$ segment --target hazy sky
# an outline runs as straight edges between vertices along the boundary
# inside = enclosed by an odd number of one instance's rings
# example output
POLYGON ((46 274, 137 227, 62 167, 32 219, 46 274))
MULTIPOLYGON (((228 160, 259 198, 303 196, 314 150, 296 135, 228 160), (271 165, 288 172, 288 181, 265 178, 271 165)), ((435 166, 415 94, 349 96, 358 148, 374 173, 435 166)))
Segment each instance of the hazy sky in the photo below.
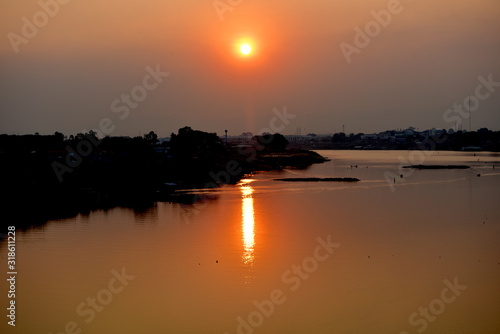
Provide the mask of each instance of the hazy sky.
POLYGON ((464 130, 470 127, 466 112, 446 111, 455 104, 462 104, 470 93, 479 106, 473 106, 472 128, 486 127, 500 131, 500 0, 400 0, 346 0, 219 0, 167 0, 0 0, 0 133, 34 133, 49 134, 60 131, 68 135, 98 127, 102 119, 109 119, 114 129, 110 135, 137 135, 153 130, 163 137, 186 125, 205 131, 237 135, 244 131, 256 132, 270 126, 274 108, 297 116, 280 132, 292 135, 300 126, 303 133, 329 133, 339 131, 368 133, 412 126, 422 129, 455 127, 457 121, 462 119, 464 130), (245 41, 253 48, 249 56, 243 56, 237 49, 245 41), (481 87, 480 76, 495 83, 481 87), (169 74, 150 76, 156 68, 169 74), (355 39, 358 29, 370 33, 355 39), (128 102, 119 99, 134 92, 128 102), (378 13, 380 24, 372 15, 378 13))

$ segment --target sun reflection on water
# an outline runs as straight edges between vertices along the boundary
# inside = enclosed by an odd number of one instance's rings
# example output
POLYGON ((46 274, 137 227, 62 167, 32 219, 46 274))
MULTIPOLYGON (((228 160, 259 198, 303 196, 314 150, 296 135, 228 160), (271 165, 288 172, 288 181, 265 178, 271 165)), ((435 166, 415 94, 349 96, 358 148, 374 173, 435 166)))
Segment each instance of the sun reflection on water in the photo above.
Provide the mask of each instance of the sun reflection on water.
POLYGON ((244 250, 242 257, 243 261, 246 266, 251 267, 254 261, 255 230, 255 221, 254 206, 252 194, 253 194, 253 189, 250 184, 253 181, 248 179, 246 180, 242 180, 240 184, 241 188, 242 196, 242 235, 244 250))

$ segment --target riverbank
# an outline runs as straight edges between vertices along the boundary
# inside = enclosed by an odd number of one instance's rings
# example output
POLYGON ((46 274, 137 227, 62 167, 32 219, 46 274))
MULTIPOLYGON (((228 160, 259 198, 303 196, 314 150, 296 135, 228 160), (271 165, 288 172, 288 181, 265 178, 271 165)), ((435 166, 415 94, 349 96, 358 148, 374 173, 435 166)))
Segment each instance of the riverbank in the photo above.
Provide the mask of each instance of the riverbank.
POLYGON ((139 150, 125 154, 107 154, 99 159, 86 159, 70 174, 61 182, 57 182, 54 172, 50 166, 51 160, 41 156, 24 156, 17 159, 8 159, 4 156, 0 158, 4 186, 2 191, 7 200, 3 204, 3 211, 7 217, 3 222, 4 226, 15 225, 22 229, 43 224, 47 221, 68 218, 81 214, 87 214, 94 210, 106 210, 116 207, 124 207, 139 211, 152 207, 155 202, 172 202, 190 204, 195 200, 194 195, 185 194, 181 190, 190 189, 213 188, 223 184, 235 184, 242 178, 254 172, 287 168, 306 168, 312 164, 324 162, 328 160, 317 153, 305 150, 288 150, 276 151, 255 149, 243 152, 235 148, 223 148, 214 154, 211 150, 197 152, 188 156, 170 156, 154 153, 144 146, 144 151, 139 150))

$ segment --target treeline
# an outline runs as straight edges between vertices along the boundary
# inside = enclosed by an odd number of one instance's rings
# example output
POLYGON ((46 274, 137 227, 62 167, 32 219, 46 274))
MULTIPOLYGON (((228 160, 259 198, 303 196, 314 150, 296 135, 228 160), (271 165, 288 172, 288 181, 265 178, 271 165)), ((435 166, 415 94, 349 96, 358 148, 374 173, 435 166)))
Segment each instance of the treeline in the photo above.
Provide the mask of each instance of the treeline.
POLYGON ((0 135, 0 180, 4 197, 9 199, 2 203, 4 213, 18 224, 26 223, 31 226, 35 221, 43 222, 49 219, 62 218, 99 208, 147 206, 158 200, 177 201, 190 199, 174 197, 176 189, 198 187, 214 187, 221 183, 235 183, 243 176, 256 170, 281 168, 288 165, 304 166, 323 161, 322 157, 312 152, 298 151, 291 155, 285 154, 288 141, 280 134, 255 136, 250 147, 239 148, 229 147, 215 134, 184 127, 171 136, 170 142, 160 143, 156 134, 151 132, 141 137, 112 137, 98 138, 94 132, 72 136, 67 139, 59 132, 49 136, 35 135, 0 135))
POLYGON ((145 137, 130 138, 110 137, 98 139, 94 133, 80 134, 65 140, 63 135, 57 132, 53 135, 26 135, 20 136, 0 135, 0 177, 2 196, 7 199, 2 203, 3 208, 4 224, 15 224, 19 226, 32 226, 50 219, 64 218, 87 212, 93 209, 133 204, 140 205, 148 201, 148 196, 131 198, 134 191, 146 193, 157 177, 161 162, 160 156, 155 153, 150 141, 145 137))
POLYGON ((402 134, 395 131, 387 131, 384 135, 380 135, 376 138, 366 136, 362 133, 347 135, 343 133, 337 133, 333 135, 330 142, 325 142, 321 143, 321 148, 338 149, 352 149, 356 148, 371 149, 385 149, 408 150, 422 149, 429 140, 433 142, 437 145, 432 149, 443 150, 453 150, 458 151, 465 147, 472 146, 478 147, 486 151, 500 151, 500 131, 493 131, 483 128, 476 131, 467 132, 463 131, 455 131, 437 130, 435 134, 426 133, 402 134))

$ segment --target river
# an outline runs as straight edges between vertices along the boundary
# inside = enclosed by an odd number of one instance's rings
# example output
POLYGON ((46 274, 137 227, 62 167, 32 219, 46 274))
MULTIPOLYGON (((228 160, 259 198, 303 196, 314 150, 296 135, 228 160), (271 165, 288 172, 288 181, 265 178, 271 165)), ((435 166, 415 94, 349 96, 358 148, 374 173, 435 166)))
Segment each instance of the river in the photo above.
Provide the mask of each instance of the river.
MULTIPOLYGON (((122 333, 332 333, 500 333, 500 283, 500 154, 484 152, 332 151, 317 151, 332 161, 307 168, 256 173, 235 185, 226 185, 214 191, 198 190, 201 200, 195 204, 158 203, 141 211, 124 208, 96 211, 69 219, 48 222, 43 226, 16 232, 16 327, 7 325, 8 287, 5 279, 0 285, 4 307, 1 333, 122 333), (316 182, 280 182, 272 179, 290 177, 356 177, 362 181, 354 183, 316 182), (417 170, 400 168, 412 161, 425 164, 468 164, 470 169, 442 170, 417 170)), ((7 273, 7 243, 5 239, 0 244, 3 267, 7 273)))

